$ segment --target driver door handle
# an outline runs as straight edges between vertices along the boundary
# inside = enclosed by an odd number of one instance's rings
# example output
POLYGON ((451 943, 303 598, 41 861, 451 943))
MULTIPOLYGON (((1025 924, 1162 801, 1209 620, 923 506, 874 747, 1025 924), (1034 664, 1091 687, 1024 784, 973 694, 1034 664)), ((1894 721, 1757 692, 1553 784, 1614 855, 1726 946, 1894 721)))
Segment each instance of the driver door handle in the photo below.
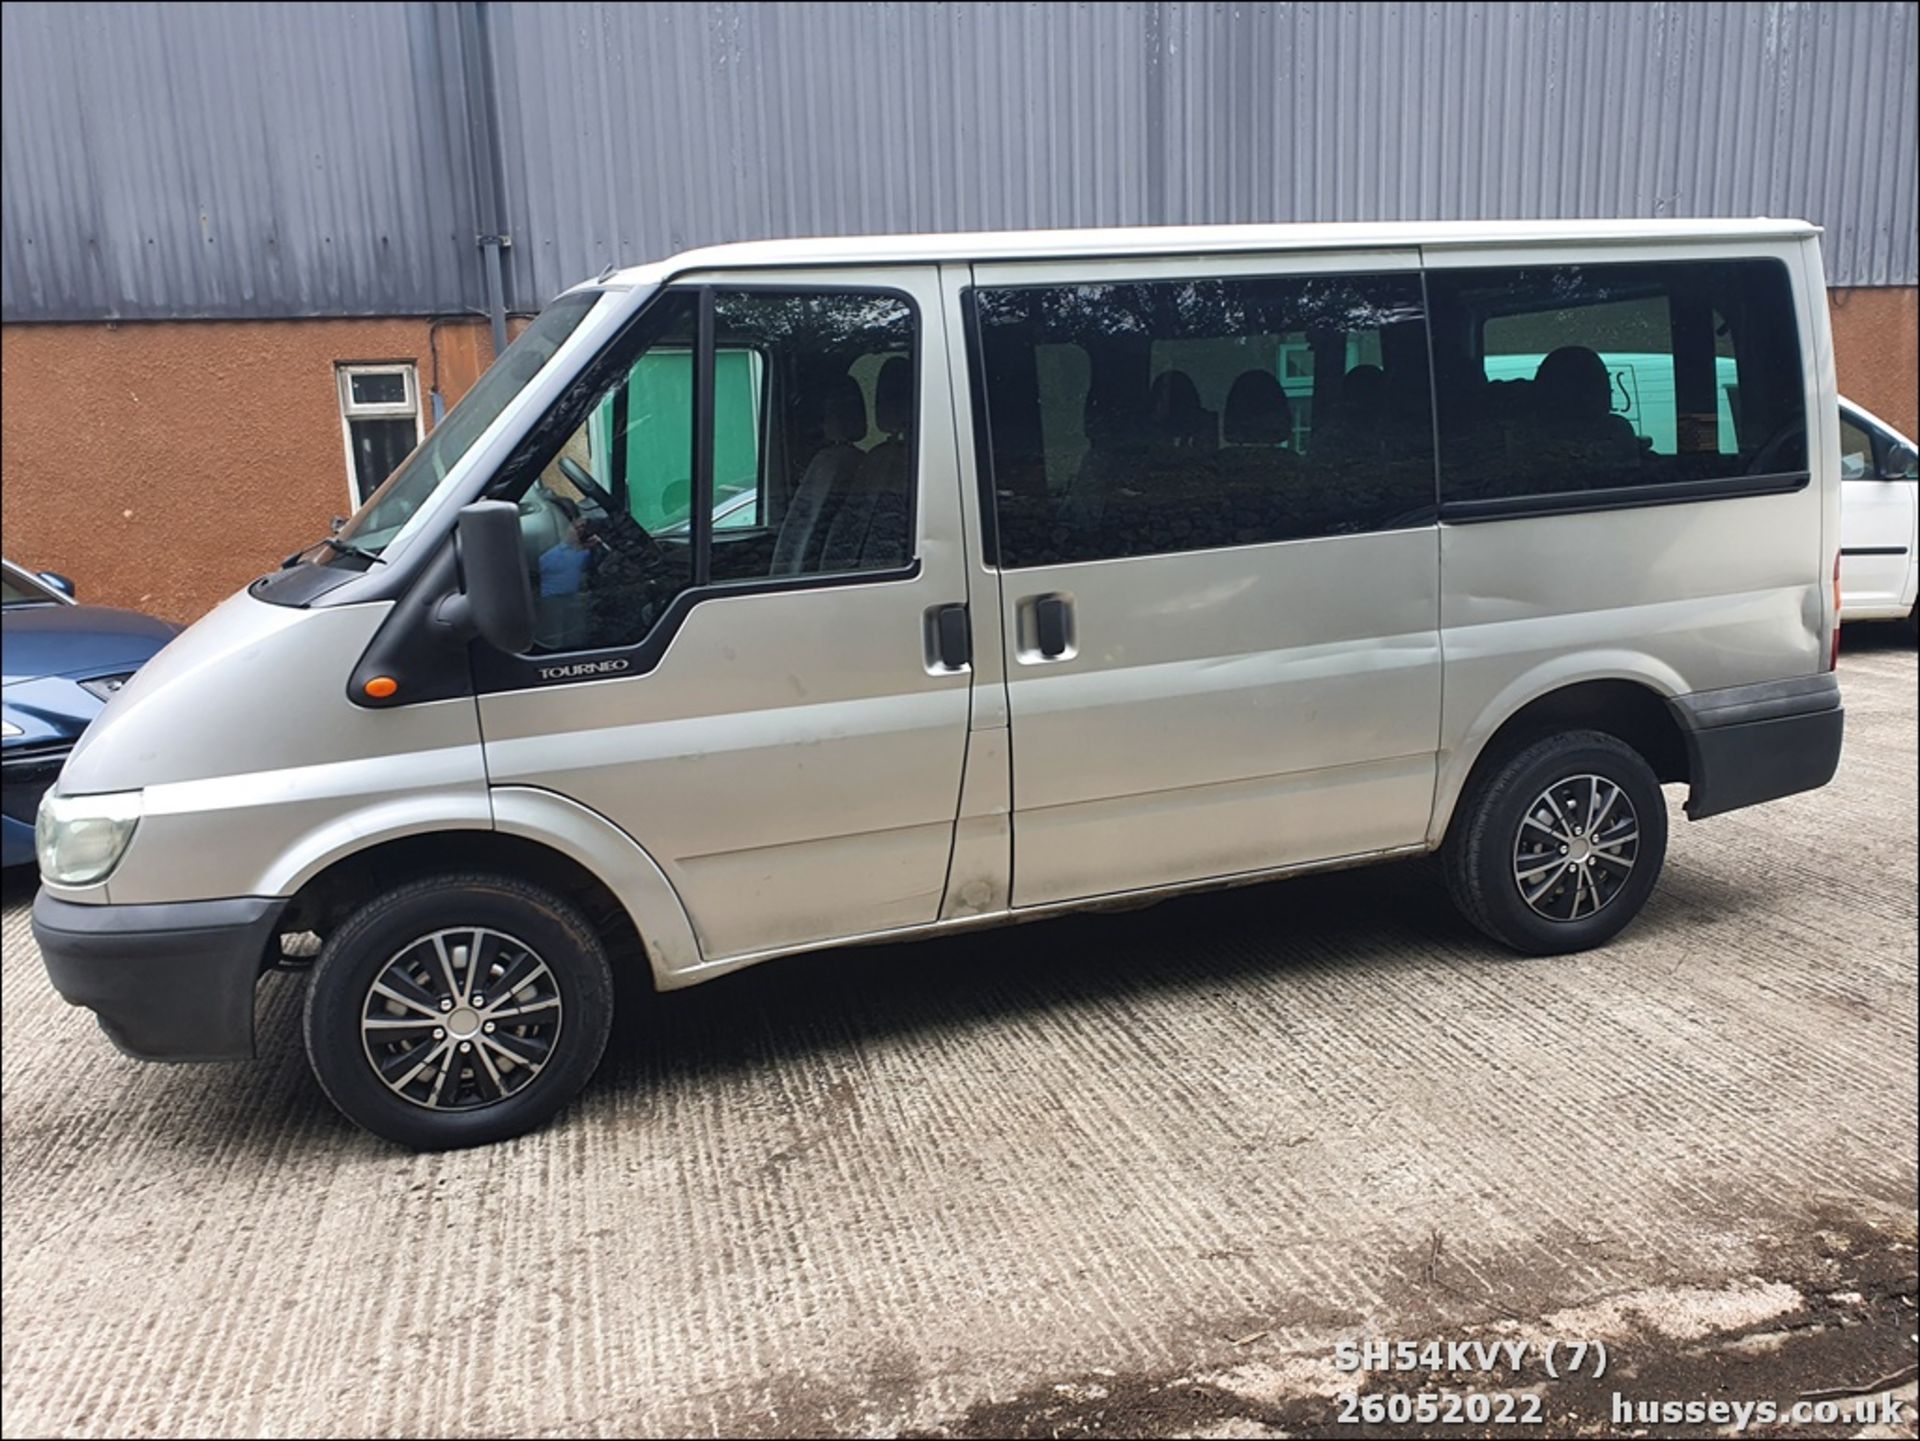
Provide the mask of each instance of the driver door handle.
POLYGON ((944 672, 964 671, 970 667, 972 656, 969 611, 965 603, 949 603, 928 608, 925 617, 925 641, 929 669, 944 672))

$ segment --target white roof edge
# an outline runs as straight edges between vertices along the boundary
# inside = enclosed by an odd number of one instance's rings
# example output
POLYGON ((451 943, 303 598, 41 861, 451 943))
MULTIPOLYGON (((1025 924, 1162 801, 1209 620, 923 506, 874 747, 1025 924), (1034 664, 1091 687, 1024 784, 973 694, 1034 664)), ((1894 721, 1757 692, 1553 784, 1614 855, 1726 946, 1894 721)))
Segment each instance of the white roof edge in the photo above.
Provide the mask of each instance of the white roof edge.
POLYGON ((692 249, 659 261, 618 270, 602 284, 658 283, 674 275, 705 269, 932 263, 942 261, 991 262, 1273 250, 1494 246, 1519 244, 1614 243, 1803 238, 1821 233, 1821 228, 1801 219, 1751 219, 1583 220, 1332 223, 1051 230, 825 237, 746 241, 692 249))

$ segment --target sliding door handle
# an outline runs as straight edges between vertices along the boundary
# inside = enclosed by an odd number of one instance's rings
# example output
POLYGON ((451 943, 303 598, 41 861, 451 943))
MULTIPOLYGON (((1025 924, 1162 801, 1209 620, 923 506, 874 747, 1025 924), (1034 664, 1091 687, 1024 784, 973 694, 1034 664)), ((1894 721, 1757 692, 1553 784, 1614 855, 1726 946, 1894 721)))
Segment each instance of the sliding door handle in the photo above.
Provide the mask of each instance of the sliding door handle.
POLYGON ((1024 597, 1017 604, 1017 659, 1028 664, 1069 659, 1076 653, 1076 641, 1073 603, 1069 595, 1055 593, 1024 597))

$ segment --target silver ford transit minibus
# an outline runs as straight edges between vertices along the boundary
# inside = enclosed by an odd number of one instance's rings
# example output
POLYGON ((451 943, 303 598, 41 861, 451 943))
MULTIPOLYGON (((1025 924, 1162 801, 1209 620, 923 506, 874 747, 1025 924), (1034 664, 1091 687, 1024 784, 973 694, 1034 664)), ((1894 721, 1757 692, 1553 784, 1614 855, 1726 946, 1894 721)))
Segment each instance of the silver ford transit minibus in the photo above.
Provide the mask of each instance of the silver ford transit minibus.
POLYGON ((556 299, 342 530, 232 597, 147 664, 88 729, 40 811, 34 928, 55 986, 134 1056, 208 1060, 252 1054, 254 987, 289 933, 318 932, 303 1025, 325 1091, 361 1126, 414 1147, 481 1143, 535 1127, 565 1105, 601 1059, 620 968, 671 990, 788 952, 922 935, 1436 850, 1464 915, 1504 946, 1539 955, 1601 945, 1638 913, 1659 877, 1669 829, 1662 783, 1684 784, 1693 820, 1826 783, 1837 765, 1838 410, 1816 229, 1762 220, 1309 226, 861 238, 727 245, 608 275, 556 299))

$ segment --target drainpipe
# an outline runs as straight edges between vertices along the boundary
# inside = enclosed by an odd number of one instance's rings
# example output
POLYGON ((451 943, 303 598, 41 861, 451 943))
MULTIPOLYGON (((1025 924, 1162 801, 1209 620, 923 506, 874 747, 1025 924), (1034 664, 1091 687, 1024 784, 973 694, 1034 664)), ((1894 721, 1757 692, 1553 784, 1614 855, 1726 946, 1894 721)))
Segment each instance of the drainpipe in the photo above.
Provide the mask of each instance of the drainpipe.
POLYGON ((483 278, 495 360, 507 346, 505 250, 512 244, 504 225, 504 163, 502 158, 489 7, 485 0, 472 0, 460 6, 460 33, 478 234, 475 241, 483 255, 483 278))

